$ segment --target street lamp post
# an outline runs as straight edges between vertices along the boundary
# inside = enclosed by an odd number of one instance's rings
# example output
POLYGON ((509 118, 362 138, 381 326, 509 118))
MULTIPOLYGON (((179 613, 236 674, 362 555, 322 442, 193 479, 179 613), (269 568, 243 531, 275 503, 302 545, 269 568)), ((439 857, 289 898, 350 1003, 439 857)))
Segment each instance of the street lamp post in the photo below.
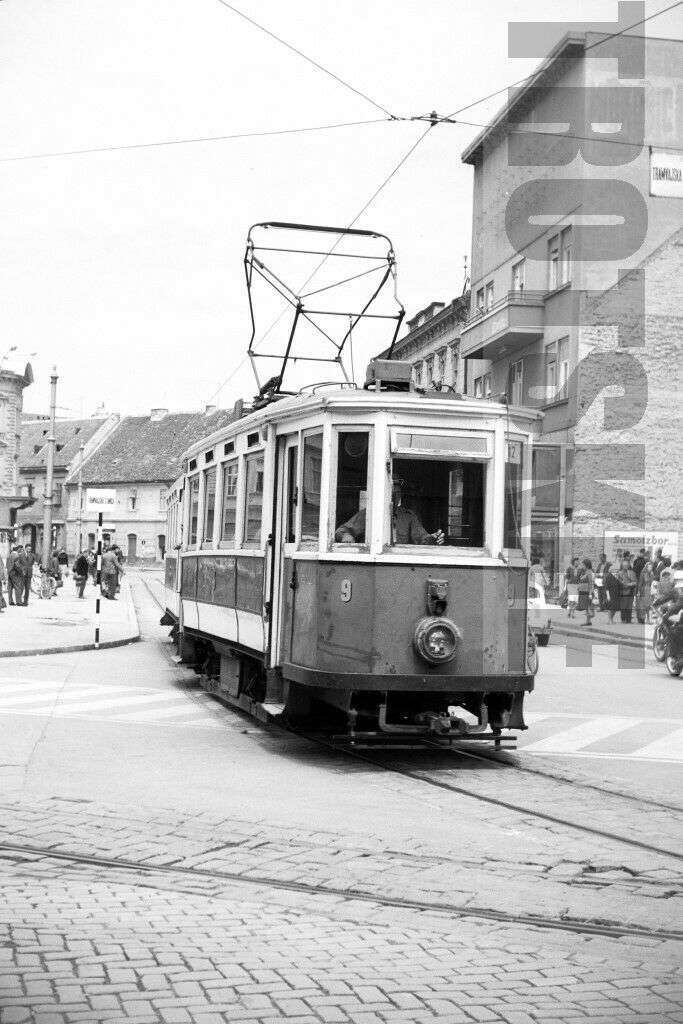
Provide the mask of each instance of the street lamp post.
POLYGON ((45 571, 49 566, 50 562, 52 535, 53 503, 53 489, 55 441, 56 391, 58 377, 55 366, 51 375, 50 431, 47 441, 47 459, 44 501, 43 530, 43 537, 41 563, 45 571))
POLYGON ((78 481, 78 494, 77 498, 78 502, 78 551, 79 553, 83 550, 82 535, 83 511, 82 492, 83 490, 82 479, 84 452, 85 443, 82 440, 80 447, 80 455, 78 481))

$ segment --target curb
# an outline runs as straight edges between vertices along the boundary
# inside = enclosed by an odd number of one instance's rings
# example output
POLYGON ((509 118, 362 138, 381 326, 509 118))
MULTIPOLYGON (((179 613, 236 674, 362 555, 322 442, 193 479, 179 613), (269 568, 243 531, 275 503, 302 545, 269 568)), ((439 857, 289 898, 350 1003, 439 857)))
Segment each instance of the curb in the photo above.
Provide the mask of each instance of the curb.
POLYGON ((37 656, 95 650, 109 649, 133 644, 141 640, 140 631, 136 635, 116 640, 100 642, 97 649, 94 642, 89 643, 50 647, 0 652, 0 658, 37 656))
POLYGON ((640 639, 616 633, 612 633, 591 627, 581 631, 554 625, 553 632, 564 636, 584 638, 594 637, 601 642, 605 641, 613 645, 633 647, 635 648, 648 649, 651 645, 651 640, 645 639, 640 639))

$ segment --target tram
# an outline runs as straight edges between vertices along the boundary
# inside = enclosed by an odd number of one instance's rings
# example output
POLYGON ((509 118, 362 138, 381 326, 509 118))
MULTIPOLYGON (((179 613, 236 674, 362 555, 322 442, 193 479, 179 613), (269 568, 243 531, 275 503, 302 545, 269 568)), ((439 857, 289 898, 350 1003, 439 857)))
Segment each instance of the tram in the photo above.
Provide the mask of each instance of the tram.
POLYGON ((178 643, 181 661, 194 666, 205 689, 252 714, 350 737, 499 738, 503 730, 524 729, 523 700, 534 686, 527 614, 531 446, 539 415, 535 411, 462 396, 447 390, 418 391, 413 384, 411 364, 380 359, 371 362, 364 388, 334 387, 287 395, 266 392, 252 409, 239 408, 234 420, 184 453, 182 475, 169 490, 164 617, 178 643))

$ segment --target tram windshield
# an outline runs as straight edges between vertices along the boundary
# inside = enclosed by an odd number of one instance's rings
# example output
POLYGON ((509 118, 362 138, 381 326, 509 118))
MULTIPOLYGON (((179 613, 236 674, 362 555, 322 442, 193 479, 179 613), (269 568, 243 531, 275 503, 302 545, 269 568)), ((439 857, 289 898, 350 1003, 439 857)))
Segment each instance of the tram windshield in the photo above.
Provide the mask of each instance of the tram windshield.
POLYGON ((485 469, 483 462, 445 461, 422 458, 394 458, 392 465, 392 544, 443 544, 451 546, 484 547, 485 469))

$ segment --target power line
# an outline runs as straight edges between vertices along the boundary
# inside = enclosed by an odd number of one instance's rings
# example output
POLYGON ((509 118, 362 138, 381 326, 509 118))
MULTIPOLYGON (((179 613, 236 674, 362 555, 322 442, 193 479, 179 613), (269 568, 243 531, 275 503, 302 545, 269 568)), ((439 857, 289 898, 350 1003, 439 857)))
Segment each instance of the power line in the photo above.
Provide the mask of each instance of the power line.
MULTIPOLYGON (((353 227, 358 220, 380 194, 423 141, 432 129, 433 125, 431 123, 426 130, 411 147, 380 185, 347 226, 347 231, 353 227)), ((247 355, 241 361, 212 394, 204 404, 209 404, 220 392, 236 375, 248 361, 247 355)), ((340 237, 322 259, 299 289, 300 292, 312 279, 335 249, 343 236, 340 237)), ((254 348, 261 344, 286 312, 287 306, 256 344, 254 348)))
POLYGON ((368 95, 357 89, 349 83, 304 53, 296 47, 286 41, 241 11, 225 0, 218 0, 223 6, 230 10, 314 66, 349 90, 364 99, 378 109, 382 110, 386 114, 393 119, 394 115, 384 106, 372 99, 368 95))
MULTIPOLYGON (((610 34, 592 44, 584 49, 584 53, 606 43, 612 39, 669 12, 683 4, 683 0, 677 0, 671 5, 643 18, 619 31, 610 34)), ((534 73, 505 87, 499 89, 452 112, 447 117, 452 118, 488 100, 530 81, 536 77, 537 71, 534 73)))
POLYGON ((387 123, 391 118, 380 118, 367 120, 289 129, 243 133, 220 136, 200 137, 175 140, 167 140, 145 143, 129 144, 64 151, 57 151, 0 158, 0 163, 24 161, 69 156, 163 147, 222 141, 235 140, 315 132, 380 123, 387 123))

